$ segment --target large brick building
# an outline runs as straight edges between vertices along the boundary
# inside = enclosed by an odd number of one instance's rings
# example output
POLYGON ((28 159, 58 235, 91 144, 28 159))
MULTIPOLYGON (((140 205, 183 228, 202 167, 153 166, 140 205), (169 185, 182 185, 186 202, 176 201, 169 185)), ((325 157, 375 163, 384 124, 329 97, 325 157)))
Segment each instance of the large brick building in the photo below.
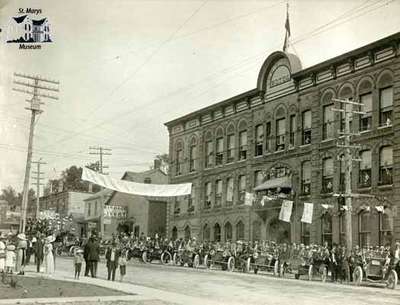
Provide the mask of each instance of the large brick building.
POLYGON ((353 143, 361 146, 352 152, 362 161, 353 163, 351 184, 354 193, 368 194, 374 197, 353 199, 352 219, 354 243, 377 245, 400 240, 400 195, 400 61, 399 52, 400 32, 393 35, 303 70, 299 57, 278 51, 268 56, 260 69, 256 88, 166 123, 169 131, 170 183, 193 182, 193 195, 189 198, 179 198, 169 205, 167 223, 168 234, 173 237, 195 236, 207 240, 270 239, 278 241, 301 241, 306 243, 343 242, 345 235, 345 217, 341 199, 333 195, 343 193, 344 183, 343 148, 337 147, 339 134, 344 124, 340 113, 331 109, 340 107, 333 98, 349 98, 364 104, 364 115, 353 115, 351 126, 353 132, 360 131, 360 135, 353 137, 353 143), (290 224, 277 220, 283 197, 294 201, 290 224), (312 225, 308 225, 301 222, 305 201, 314 204, 312 225), (250 206, 244 204, 245 191, 257 194, 257 200, 250 206), (266 195, 274 200, 263 201, 266 195))

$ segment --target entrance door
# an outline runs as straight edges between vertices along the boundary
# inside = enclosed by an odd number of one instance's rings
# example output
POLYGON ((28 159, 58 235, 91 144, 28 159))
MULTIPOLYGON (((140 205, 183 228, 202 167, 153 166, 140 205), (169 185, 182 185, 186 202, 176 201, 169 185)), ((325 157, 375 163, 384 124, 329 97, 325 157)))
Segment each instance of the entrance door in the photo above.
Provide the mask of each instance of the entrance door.
POLYGON ((276 218, 272 219, 267 227, 267 230, 266 235, 268 240, 270 240, 274 241, 278 243, 289 243, 291 242, 290 233, 290 223, 285 222, 281 221, 276 217, 276 218))

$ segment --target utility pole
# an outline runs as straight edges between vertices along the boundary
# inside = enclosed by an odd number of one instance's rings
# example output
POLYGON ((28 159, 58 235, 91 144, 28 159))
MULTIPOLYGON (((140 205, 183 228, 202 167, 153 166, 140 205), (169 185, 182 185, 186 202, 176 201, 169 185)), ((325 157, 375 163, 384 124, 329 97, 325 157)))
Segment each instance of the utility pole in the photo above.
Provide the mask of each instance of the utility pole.
POLYGON ((334 102, 338 102, 342 107, 339 109, 333 109, 333 111, 341 113, 343 115, 344 123, 344 131, 339 132, 340 134, 339 139, 343 139, 343 144, 337 144, 337 147, 344 148, 345 152, 344 156, 345 166, 345 189, 344 194, 333 194, 337 197, 344 197, 345 201, 346 223, 346 241, 347 255, 350 255, 353 247, 352 230, 352 197, 361 197, 364 195, 352 193, 351 179, 352 165, 352 161, 360 161, 359 158, 353 158, 352 149, 358 151, 360 145, 352 145, 352 137, 360 134, 358 133, 353 133, 350 129, 350 122, 352 119, 353 114, 361 115, 366 113, 361 111, 353 110, 354 106, 362 108, 363 104, 354 102, 348 99, 333 99, 334 102))
POLYGON ((44 104, 39 97, 52 99, 58 101, 58 97, 45 93, 50 91, 55 92, 59 92, 58 87, 50 87, 46 84, 53 84, 58 86, 59 82, 57 81, 45 79, 39 76, 32 76, 18 73, 14 73, 15 81, 14 79, 14 84, 21 86, 13 88, 12 90, 30 95, 31 99, 25 100, 30 103, 30 107, 26 107, 24 108, 31 111, 31 117, 29 137, 27 157, 26 167, 24 180, 22 204, 22 213, 20 221, 20 232, 25 232, 26 220, 26 213, 28 202, 29 184, 33 146, 33 139, 36 116, 41 114, 44 111, 40 109, 40 105, 44 104))
POLYGON ((99 173, 103 174, 107 174, 108 173, 104 173, 103 169, 108 168, 109 168, 108 166, 104 165, 103 160, 103 156, 108 155, 112 155, 111 151, 113 150, 109 148, 100 147, 102 146, 94 147, 92 146, 88 149, 92 151, 89 152, 89 154, 94 155, 99 155, 99 173))
POLYGON ((45 173, 40 171, 41 165, 44 165, 48 163, 42 162, 40 161, 42 160, 41 157, 38 161, 34 161, 30 163, 37 164, 37 171, 33 171, 31 172, 37 176, 35 177, 31 177, 35 180, 36 178, 36 182, 34 183, 36 186, 37 191, 36 206, 36 219, 40 218, 39 217, 40 209, 40 200, 39 202, 40 194, 40 186, 43 185, 45 185, 40 181, 44 179, 44 178, 40 176, 45 173))

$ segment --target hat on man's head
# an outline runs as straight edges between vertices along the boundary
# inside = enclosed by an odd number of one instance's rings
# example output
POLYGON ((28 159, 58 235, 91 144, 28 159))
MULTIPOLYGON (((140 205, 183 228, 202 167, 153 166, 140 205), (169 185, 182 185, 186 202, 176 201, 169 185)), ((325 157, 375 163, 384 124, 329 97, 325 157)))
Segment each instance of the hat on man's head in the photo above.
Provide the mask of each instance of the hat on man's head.
POLYGON ((21 240, 26 240, 26 236, 25 233, 21 233, 17 235, 17 238, 21 240))

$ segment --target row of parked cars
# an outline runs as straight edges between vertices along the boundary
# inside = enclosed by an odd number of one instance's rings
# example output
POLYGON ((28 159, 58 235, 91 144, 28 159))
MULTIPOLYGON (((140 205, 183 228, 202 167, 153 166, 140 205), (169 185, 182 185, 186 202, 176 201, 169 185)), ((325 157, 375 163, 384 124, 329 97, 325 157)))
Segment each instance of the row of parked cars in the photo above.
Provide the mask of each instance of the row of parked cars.
MULTIPOLYGON (((325 282, 330 274, 326 258, 317 251, 309 259, 305 259, 300 255, 285 255, 285 252, 275 251, 271 252, 253 251, 232 251, 229 249, 197 246, 195 247, 177 247, 170 243, 163 245, 150 245, 142 244, 128 248, 128 259, 137 259, 144 263, 158 262, 165 265, 170 265, 193 268, 218 269, 231 272, 235 271, 261 273, 284 277, 291 273, 297 279, 304 278, 308 280, 314 280, 318 279, 325 282)), ((361 260, 355 263, 354 271, 351 275, 354 284, 359 285, 364 281, 368 281, 385 284, 387 288, 395 289, 397 284, 398 276, 393 263, 387 265, 387 259, 383 257, 368 257, 368 259, 361 260)))

